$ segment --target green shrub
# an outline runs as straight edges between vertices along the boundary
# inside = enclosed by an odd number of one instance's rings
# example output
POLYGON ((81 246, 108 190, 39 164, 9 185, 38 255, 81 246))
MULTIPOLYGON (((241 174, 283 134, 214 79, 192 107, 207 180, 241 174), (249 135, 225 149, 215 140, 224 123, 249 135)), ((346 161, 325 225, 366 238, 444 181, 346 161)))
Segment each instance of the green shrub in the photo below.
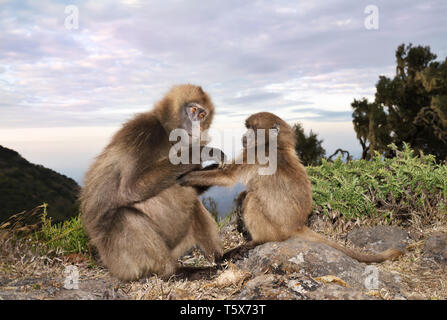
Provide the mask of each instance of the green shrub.
POLYGON ((447 166, 437 164, 433 155, 415 155, 407 144, 402 151, 398 151, 396 145, 390 145, 397 153, 396 158, 384 159, 377 153, 371 161, 361 160, 356 160, 344 163, 339 159, 333 162, 324 161, 320 166, 307 168, 313 187, 314 208, 317 212, 333 216, 340 216, 350 220, 360 217, 372 218, 384 218, 389 222, 397 220, 408 221, 417 216, 419 220, 429 219, 438 213, 446 214, 447 185, 447 166))
POLYGON ((57 223, 52 223, 51 217, 48 217, 46 211, 42 215, 41 227, 33 234, 33 238, 43 244, 49 250, 62 250, 64 254, 77 253, 89 253, 88 239, 82 227, 79 215, 63 222, 57 223))

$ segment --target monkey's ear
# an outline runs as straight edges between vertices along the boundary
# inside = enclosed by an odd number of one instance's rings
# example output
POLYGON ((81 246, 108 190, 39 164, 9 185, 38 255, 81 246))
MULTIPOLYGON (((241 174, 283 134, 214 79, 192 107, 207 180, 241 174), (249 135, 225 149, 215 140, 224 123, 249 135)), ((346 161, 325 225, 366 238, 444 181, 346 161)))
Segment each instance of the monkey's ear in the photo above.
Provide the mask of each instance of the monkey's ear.
POLYGON ((205 94, 203 89, 200 85, 198 88, 200 94, 203 94, 201 95, 205 94))

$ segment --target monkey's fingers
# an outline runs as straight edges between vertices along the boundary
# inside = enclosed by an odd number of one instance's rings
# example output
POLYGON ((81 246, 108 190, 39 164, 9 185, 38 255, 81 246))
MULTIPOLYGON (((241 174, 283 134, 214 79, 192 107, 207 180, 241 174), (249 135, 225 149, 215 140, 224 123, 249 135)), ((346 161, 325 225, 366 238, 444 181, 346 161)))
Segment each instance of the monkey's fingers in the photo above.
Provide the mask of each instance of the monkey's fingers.
POLYGON ((202 146, 201 159, 202 163, 208 161, 213 161, 219 163, 223 163, 227 161, 227 157, 225 153, 221 150, 217 148, 204 146, 203 148, 202 146))
POLYGON ((202 169, 199 170, 201 171, 205 171, 210 170, 217 169, 221 166, 217 163, 213 164, 212 164, 202 168, 202 169))

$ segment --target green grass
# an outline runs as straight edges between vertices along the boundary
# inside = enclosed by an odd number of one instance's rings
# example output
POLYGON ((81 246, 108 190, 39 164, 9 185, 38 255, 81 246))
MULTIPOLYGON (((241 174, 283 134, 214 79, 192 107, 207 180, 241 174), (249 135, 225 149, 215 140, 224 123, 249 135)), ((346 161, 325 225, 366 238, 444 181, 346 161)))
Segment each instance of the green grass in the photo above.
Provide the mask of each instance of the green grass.
MULTIPOLYGON (((357 160, 345 163, 338 159, 333 162, 323 161, 322 165, 306 168, 313 186, 314 212, 332 217, 339 217, 346 220, 361 218, 372 218, 384 220, 389 223, 402 222, 413 223, 416 217, 418 222, 428 222, 432 219, 446 214, 447 184, 447 165, 436 164, 434 156, 421 154, 417 156, 407 145, 404 151, 399 151, 393 146, 397 153, 397 157, 390 159, 383 159, 380 155, 376 155, 371 161, 357 160)), ((87 245, 88 239, 83 230, 79 215, 62 223, 53 223, 47 215, 45 206, 40 229, 34 233, 34 239, 40 241, 49 249, 62 249, 64 253, 90 253, 87 245)), ((231 220, 231 214, 218 220, 214 199, 207 199, 205 203, 213 212, 220 228, 231 220)))
POLYGON ((216 221, 218 225, 219 230, 230 222, 235 214, 236 214, 236 211, 234 209, 233 211, 226 215, 222 217, 218 217, 216 221))
POLYGON ((88 239, 82 227, 79 215, 63 222, 59 223, 53 223, 51 217, 48 217, 46 211, 46 207, 44 207, 44 211, 41 218, 41 226, 33 235, 33 239, 43 243, 47 250, 52 250, 56 251, 62 249, 64 254, 77 253, 83 254, 88 252, 89 254, 88 239))

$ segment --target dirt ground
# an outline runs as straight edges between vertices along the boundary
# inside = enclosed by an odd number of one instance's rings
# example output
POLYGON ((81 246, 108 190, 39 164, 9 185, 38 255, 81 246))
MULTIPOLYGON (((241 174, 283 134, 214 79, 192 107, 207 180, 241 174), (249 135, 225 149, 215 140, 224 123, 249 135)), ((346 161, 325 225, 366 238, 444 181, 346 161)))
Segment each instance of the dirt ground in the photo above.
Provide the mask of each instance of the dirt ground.
MULTIPOLYGON (((198 249, 194 249, 182 258, 180 262, 184 267, 212 267, 189 275, 178 274, 166 281, 154 276, 131 282, 123 282, 111 277, 107 270, 86 256, 75 254, 65 256, 60 252, 40 254, 42 248, 26 239, 18 240, 9 238, 0 242, 0 299, 195 299, 223 300, 235 299, 252 276, 249 272, 238 270, 233 263, 227 263, 220 268, 216 268, 205 260, 198 249), (78 289, 64 289, 67 267, 75 265, 79 273, 78 289)), ((423 228, 406 229, 412 236, 405 255, 394 261, 387 261, 375 266, 382 270, 399 272, 402 276, 402 282, 408 292, 407 299, 447 299, 447 267, 424 259, 424 243, 429 235, 435 232, 447 233, 447 223, 437 223, 423 228)), ((350 226, 341 225, 337 226, 323 222, 313 224, 314 229, 343 244, 350 245, 346 238, 346 231, 350 226)), ((222 228, 221 233, 225 249, 231 248, 243 242, 242 236, 233 228, 227 226, 222 228)), ((383 299, 396 299, 385 290, 371 294, 376 298, 383 299)))

